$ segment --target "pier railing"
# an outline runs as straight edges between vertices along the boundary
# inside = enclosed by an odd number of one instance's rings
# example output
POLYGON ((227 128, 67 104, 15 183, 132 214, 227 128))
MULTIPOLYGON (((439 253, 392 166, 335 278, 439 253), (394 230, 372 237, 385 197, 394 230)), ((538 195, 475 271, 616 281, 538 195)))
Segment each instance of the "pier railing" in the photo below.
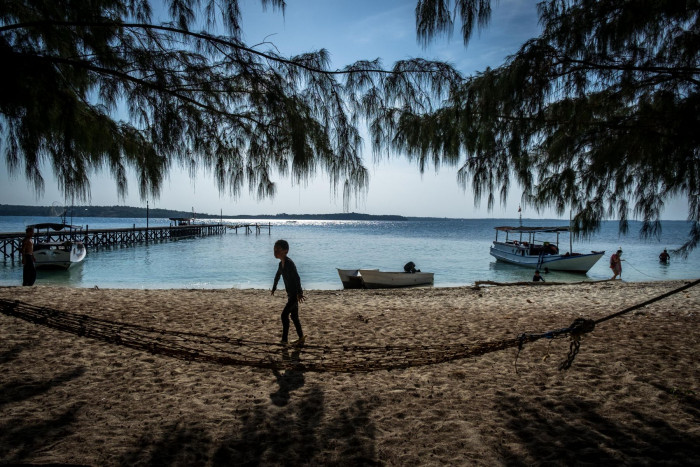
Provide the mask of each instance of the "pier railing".
MULTIPOLYGON (((234 229, 237 234, 239 228, 246 234, 254 233, 259 234, 265 226, 270 234, 272 225, 248 224, 233 225, 217 223, 215 224, 194 224, 179 226, 140 227, 114 228, 90 229, 88 224, 84 230, 47 231, 43 230, 35 232, 34 242, 51 242, 82 241, 87 248, 107 247, 118 245, 124 245, 190 238, 224 234, 229 229, 234 229)), ((7 233, 0 233, 0 252, 4 260, 20 258, 21 246, 25 234, 21 232, 11 232, 7 233)))

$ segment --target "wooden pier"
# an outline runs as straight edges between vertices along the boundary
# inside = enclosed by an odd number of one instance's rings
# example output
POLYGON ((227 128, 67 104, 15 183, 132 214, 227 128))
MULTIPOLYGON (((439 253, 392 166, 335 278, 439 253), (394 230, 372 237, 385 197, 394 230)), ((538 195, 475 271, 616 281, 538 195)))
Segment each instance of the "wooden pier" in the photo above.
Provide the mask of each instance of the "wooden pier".
MULTIPOLYGON (((138 227, 94 229, 90 229, 88 224, 84 230, 40 231, 35 232, 34 242, 63 242, 68 240, 82 241, 87 248, 121 246, 159 241, 174 240, 224 234, 229 229, 233 229, 237 235, 239 229, 246 234, 261 234, 265 227, 271 235, 271 224, 240 224, 236 225, 216 223, 214 224, 197 224, 150 227, 138 227)), ((7 233, 0 233, 0 252, 4 260, 20 258, 21 245, 24 238, 25 232, 11 232, 7 233)))
MULTIPOLYGON (((35 232, 34 242, 62 242, 70 240, 83 242, 85 246, 94 248, 121 245, 127 245, 157 241, 174 240, 193 237, 199 237, 226 233, 227 225, 223 224, 196 224, 184 226, 142 227, 120 228, 90 229, 89 226, 82 230, 47 231, 43 230, 35 232)), ((7 233, 0 233, 0 250, 3 260, 20 258, 21 245, 24 238, 25 232, 11 232, 7 233)))

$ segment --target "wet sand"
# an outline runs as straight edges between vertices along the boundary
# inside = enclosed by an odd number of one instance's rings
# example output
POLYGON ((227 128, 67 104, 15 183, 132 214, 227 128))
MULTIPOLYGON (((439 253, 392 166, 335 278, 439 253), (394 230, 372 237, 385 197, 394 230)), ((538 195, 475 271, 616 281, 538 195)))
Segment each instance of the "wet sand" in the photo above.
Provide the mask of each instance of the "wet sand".
POLYGON ((244 360, 262 365, 188 361, 185 357, 131 347, 93 335, 78 335, 0 313, 0 463, 112 465, 382 465, 659 464, 684 465, 700 463, 700 367, 697 356, 700 345, 700 285, 602 324, 581 338, 580 350, 568 371, 557 369, 569 352, 570 339, 543 339, 526 345, 464 358, 450 357, 445 363, 427 364, 421 358, 443 348, 465 348, 512 339, 524 332, 542 332, 566 327, 576 318, 598 319, 681 286, 687 281, 624 283, 620 281, 572 285, 386 290, 309 291, 299 314, 308 338, 307 347, 286 349, 278 344, 281 328, 279 318, 285 299, 283 291, 273 296, 266 290, 132 290, 43 287, 0 287, 0 298, 97 320, 132 329, 141 340, 178 336, 198 336, 201 355, 220 355, 226 344, 244 351, 244 360), (371 370, 379 361, 398 361, 399 370, 371 370), (322 360, 331 363, 325 371, 300 371, 322 360), (362 367, 351 364, 366 357, 362 367), (219 336, 211 342, 201 336, 219 336))

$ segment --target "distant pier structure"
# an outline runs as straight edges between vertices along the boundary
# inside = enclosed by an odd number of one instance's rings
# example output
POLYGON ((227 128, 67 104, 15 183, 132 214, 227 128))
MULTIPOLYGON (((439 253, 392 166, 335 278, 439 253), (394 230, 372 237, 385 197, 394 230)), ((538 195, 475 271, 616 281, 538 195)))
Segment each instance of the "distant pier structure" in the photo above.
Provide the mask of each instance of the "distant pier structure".
MULTIPOLYGON (((271 225, 249 224, 243 224, 233 225, 221 223, 194 223, 193 219, 181 218, 169 218, 174 223, 169 226, 147 227, 136 227, 116 228, 90 229, 88 224, 85 229, 69 226, 65 229, 60 230, 38 229, 34 236, 35 242, 47 242, 82 241, 87 248, 122 246, 160 241, 175 240, 225 234, 228 229, 234 229, 237 234, 239 229, 248 234, 253 233, 260 234, 264 226, 271 234, 271 225)), ((0 252, 4 260, 21 258, 21 246, 25 233, 21 232, 0 233, 0 252)))
POLYGON ((253 224, 241 224, 229 225, 228 228, 234 230, 237 235, 238 229, 242 229, 245 234, 250 234, 254 232, 256 235, 261 234, 263 229, 267 228, 269 236, 271 233, 271 223, 266 224, 268 225, 255 223, 253 224))

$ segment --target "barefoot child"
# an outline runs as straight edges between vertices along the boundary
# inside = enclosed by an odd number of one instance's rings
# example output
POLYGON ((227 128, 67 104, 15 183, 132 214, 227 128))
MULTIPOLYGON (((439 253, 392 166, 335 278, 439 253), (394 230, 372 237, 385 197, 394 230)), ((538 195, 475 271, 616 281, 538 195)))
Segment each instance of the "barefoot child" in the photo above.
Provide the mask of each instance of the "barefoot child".
POLYGON ((305 338, 298 316, 298 303, 305 301, 298 272, 294 263, 287 255, 289 250, 289 243, 285 240, 278 240, 274 246, 274 257, 280 260, 279 266, 275 276, 272 291, 273 296, 281 275, 283 279, 288 298, 287 302, 281 316, 283 328, 281 343, 286 344, 288 340, 289 322, 290 315, 299 338, 294 344, 303 345, 305 338))

